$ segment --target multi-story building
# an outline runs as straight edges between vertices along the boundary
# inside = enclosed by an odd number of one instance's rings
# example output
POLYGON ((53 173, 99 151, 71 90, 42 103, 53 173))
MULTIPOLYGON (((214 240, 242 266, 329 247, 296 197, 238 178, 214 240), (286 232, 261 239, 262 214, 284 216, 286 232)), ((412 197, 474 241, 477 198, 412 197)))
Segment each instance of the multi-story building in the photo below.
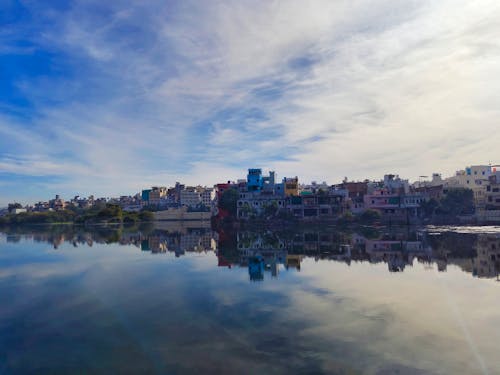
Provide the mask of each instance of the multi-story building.
POLYGON ((445 179, 445 188, 468 188, 473 191, 474 199, 474 204, 476 208, 476 211, 481 211, 485 209, 486 203, 486 189, 489 182, 489 177, 492 173, 492 167, 488 165, 467 166, 464 170, 460 170, 456 172, 455 176, 445 179))
POLYGON ((180 203, 182 206, 195 207, 199 206, 201 204, 202 200, 202 192, 198 189, 195 187, 186 187, 186 188, 180 191, 180 203))
POLYGON ((299 185, 298 178, 297 176, 295 177, 287 177, 283 178, 284 191, 284 195, 287 196, 298 196, 299 194, 299 185))
POLYGON ((483 234, 478 236, 477 246, 476 250, 478 256, 472 259, 472 272, 474 276, 481 277, 498 277, 500 270, 500 235, 491 235, 483 234))
POLYGON ((374 209, 379 211, 385 219, 404 220, 410 217, 418 217, 420 205, 427 199, 426 195, 420 193, 408 194, 391 192, 386 188, 379 188, 372 193, 364 196, 364 205, 366 209, 374 209))
POLYGON ((206 207, 212 207, 215 201, 216 193, 214 188, 204 188, 201 194, 201 203, 206 207))
POLYGON ((240 192, 238 201, 237 202, 237 217, 242 219, 252 217, 259 216, 267 212, 271 213, 271 211, 275 212, 278 210, 286 208, 286 200, 283 196, 270 193, 263 193, 257 194, 254 192, 240 192))
POLYGON ((166 197, 167 193, 167 188, 165 187, 159 187, 155 186, 153 187, 152 187, 150 192, 149 195, 149 204, 154 205, 159 205, 162 198, 166 197))
POLYGON ((66 208, 67 204, 59 195, 56 195, 55 198, 49 201, 49 207, 56 211, 60 210, 64 210, 66 208))
POLYGON ((180 205, 193 208, 197 207, 204 206, 208 208, 213 208, 215 201, 216 193, 215 189, 199 186, 194 187, 187 187, 180 191, 180 205))
POLYGON ((489 182, 486 188, 486 197, 485 210, 500 210, 500 173, 495 173, 489 177, 489 182))
POLYGON ((262 169, 258 168, 250 168, 252 169, 248 169, 247 180, 247 190, 250 191, 261 191, 264 183, 262 173, 262 169))
POLYGON ((358 214, 362 213, 365 209, 364 204, 364 197, 368 191, 368 181, 358 182, 348 182, 346 177, 343 183, 334 186, 338 189, 342 189, 347 191, 348 203, 348 207, 350 211, 354 214, 358 214))
POLYGON ((314 194, 306 192, 298 196, 290 196, 287 202, 287 210, 298 218, 305 219, 326 218, 324 219, 336 218, 345 212, 347 205, 347 191, 341 191, 329 190, 331 191, 314 194))
POLYGON ((154 186, 150 189, 148 189, 142 190, 141 196, 141 200, 143 205, 152 205, 159 206, 165 198, 166 198, 168 189, 165 187, 154 186))

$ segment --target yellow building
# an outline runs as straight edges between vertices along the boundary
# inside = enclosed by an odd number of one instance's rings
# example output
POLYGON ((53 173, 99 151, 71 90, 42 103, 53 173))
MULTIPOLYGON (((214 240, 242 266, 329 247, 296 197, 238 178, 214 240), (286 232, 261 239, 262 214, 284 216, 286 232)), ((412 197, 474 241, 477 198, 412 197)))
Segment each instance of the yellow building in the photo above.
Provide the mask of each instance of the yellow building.
POLYGON ((299 189, 298 176, 291 178, 284 178, 283 180, 285 196, 298 196, 299 194, 299 189))

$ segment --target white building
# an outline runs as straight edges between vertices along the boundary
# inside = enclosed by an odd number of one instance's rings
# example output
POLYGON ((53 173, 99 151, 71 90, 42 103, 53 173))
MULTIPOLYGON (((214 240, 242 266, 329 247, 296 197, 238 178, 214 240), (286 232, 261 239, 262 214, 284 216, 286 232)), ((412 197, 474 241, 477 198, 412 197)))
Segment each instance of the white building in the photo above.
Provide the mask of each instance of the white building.
POLYGON ((213 203, 215 199, 216 195, 215 189, 211 188, 204 188, 204 189, 201 195, 201 202, 204 206, 208 207, 212 207, 213 203))
POLYGON ((478 165, 474 166, 470 166, 456 172, 455 176, 451 177, 445 179, 445 188, 468 188, 472 190, 474 194, 474 202, 477 210, 481 210, 485 207, 486 201, 486 190, 489 183, 488 179, 492 172, 492 167, 489 165, 478 165))
POLYGON ((184 206, 193 207, 197 207, 203 205, 209 208, 212 208, 216 195, 215 189, 198 186, 196 187, 187 187, 180 191, 180 204, 184 206))
POLYGON ((180 191, 180 203, 182 206, 195 207, 200 205, 202 201, 202 192, 197 189, 198 188, 190 187, 186 187, 186 188, 180 191))

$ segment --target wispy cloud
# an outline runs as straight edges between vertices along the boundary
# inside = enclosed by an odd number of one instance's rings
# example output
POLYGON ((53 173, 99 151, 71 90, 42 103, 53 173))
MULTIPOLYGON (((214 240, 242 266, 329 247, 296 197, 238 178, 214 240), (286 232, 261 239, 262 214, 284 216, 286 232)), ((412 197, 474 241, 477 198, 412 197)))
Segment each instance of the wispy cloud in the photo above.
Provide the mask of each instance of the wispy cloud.
MULTIPOLYGON (((26 2, 0 33, 0 59, 11 73, 2 79, 7 88, 0 90, 0 176, 15 184, 15 175, 38 176, 44 194, 130 193, 149 184, 169 184, 177 180, 210 183, 243 176, 245 168, 256 165, 276 169, 280 175, 298 175, 306 179, 325 179, 333 183, 344 177, 373 178, 394 171, 411 178, 438 170, 448 174, 468 163, 497 162, 499 110, 495 97, 500 87, 500 49, 496 42, 500 36, 500 6, 496 1, 475 1, 414 2, 382 1, 375 4, 367 1, 263 2, 230 1, 121 3, 75 2, 61 8, 26 2)), ((9 200, 15 193, 3 190, 9 200)))

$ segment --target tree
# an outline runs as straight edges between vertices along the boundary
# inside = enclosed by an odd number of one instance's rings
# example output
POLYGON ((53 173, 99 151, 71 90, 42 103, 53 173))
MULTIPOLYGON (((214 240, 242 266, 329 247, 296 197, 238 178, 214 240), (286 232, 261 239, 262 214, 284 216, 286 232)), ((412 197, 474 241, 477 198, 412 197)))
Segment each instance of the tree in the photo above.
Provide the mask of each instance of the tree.
POLYGON ((371 209, 367 209, 361 214, 359 218, 362 223, 368 224, 372 224, 380 220, 381 219, 381 215, 379 211, 371 209))
POLYGON ((422 202, 421 207, 425 216, 428 217, 432 217, 436 210, 439 206, 439 201, 434 198, 431 198, 430 200, 422 202))
POLYGON ((264 210, 264 214, 266 217, 275 216, 278 210, 278 205, 276 201, 274 201, 265 205, 264 210))
POLYGON ((21 204, 16 202, 17 203, 9 203, 8 205, 8 209, 9 213, 11 213, 16 209, 22 208, 22 205, 21 204))
POLYGON ((218 204, 220 208, 225 210, 229 212, 232 216, 236 216, 237 212, 237 202, 239 198, 239 194, 237 190, 235 189, 229 189, 225 191, 224 191, 221 196, 218 204))
POLYGON ((441 199, 439 207, 435 210, 437 214, 446 215, 450 215, 454 216, 461 215, 474 214, 474 198, 472 189, 460 188, 456 189, 450 189, 447 193, 445 197, 441 199))

